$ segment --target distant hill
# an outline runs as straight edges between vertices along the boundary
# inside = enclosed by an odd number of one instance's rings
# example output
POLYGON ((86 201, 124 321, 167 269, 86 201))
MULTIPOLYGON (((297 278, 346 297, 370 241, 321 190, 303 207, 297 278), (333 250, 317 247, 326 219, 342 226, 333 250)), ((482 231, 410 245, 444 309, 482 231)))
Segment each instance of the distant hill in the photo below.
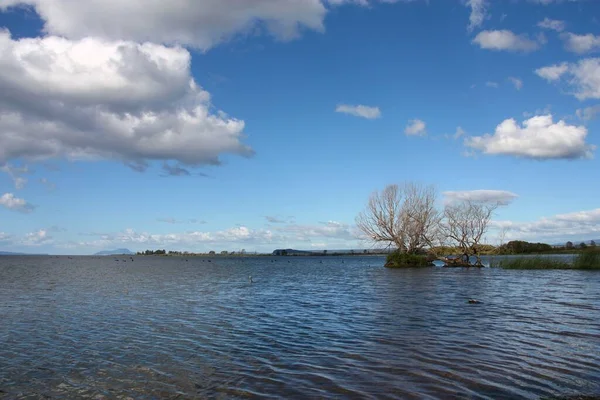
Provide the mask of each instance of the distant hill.
POLYGON ((126 248, 122 248, 120 249, 110 250, 106 250, 95 253, 94 255, 100 256, 117 255, 131 255, 135 254, 135 253, 126 248))

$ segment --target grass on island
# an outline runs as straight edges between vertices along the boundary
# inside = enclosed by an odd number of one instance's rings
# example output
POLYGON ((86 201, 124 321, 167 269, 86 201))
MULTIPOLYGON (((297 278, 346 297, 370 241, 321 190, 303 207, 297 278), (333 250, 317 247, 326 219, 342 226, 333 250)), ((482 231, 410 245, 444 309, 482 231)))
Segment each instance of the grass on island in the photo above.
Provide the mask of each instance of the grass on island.
POLYGON ((587 269, 600 270, 600 249, 593 249, 580 252, 574 261, 573 266, 576 269, 587 269))
POLYGON ((387 255, 385 267, 392 268, 416 268, 433 266, 433 264, 426 255, 409 254, 407 253, 394 252, 387 255))
POLYGON ((495 262, 490 266, 505 269, 541 269, 545 270, 556 269, 598 270, 600 270, 600 250, 595 249, 584 251, 578 254, 572 262, 565 261, 548 257, 528 257, 500 260, 495 262))

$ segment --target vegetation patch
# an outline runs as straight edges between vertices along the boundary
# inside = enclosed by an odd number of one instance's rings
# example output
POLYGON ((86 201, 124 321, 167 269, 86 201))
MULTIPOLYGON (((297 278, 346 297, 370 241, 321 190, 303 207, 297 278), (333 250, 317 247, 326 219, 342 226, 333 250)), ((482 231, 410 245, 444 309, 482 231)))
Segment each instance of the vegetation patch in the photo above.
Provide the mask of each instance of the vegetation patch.
POLYGON ((573 268, 577 269, 581 269, 600 270, 600 249, 594 248, 580 252, 575 259, 573 264, 573 268))
POLYGON ((573 265, 567 262, 560 260, 547 257, 520 257, 517 258, 494 261, 491 266, 506 269, 572 269, 573 265))
POLYGON ((588 270, 600 270, 600 250, 596 249, 589 249, 578 254, 572 263, 548 257, 527 257, 508 259, 495 261, 491 266, 506 269, 565 269, 588 270))
POLYGON ((429 257, 425 255, 412 254, 406 253, 396 252, 388 254, 386 262, 385 267, 392 268, 414 268, 427 267, 434 266, 429 257))

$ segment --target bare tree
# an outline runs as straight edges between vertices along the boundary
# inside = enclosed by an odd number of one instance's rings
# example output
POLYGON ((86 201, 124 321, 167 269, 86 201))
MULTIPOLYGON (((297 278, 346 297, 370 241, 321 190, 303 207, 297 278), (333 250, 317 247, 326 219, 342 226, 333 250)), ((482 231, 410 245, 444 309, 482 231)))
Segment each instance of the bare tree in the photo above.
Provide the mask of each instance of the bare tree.
POLYGON ((466 262, 470 264, 470 256, 476 256, 476 265, 481 265, 481 261, 479 253, 479 247, 481 240, 487 231, 489 223, 494 211, 498 206, 498 204, 492 204, 480 203, 467 200, 459 203, 446 205, 444 212, 444 216, 441 228, 444 236, 456 246, 460 249, 466 262))
POLYGON ((376 191, 371 196, 366 209, 357 216, 356 221, 357 226, 368 239, 376 243, 385 243, 389 246, 396 247, 399 251, 409 253, 416 253, 427 247, 431 247, 437 236, 440 232, 439 225, 441 214, 435 207, 436 197, 436 190, 431 186, 423 186, 412 183, 406 183, 401 186, 395 185, 389 185, 380 193, 376 191))

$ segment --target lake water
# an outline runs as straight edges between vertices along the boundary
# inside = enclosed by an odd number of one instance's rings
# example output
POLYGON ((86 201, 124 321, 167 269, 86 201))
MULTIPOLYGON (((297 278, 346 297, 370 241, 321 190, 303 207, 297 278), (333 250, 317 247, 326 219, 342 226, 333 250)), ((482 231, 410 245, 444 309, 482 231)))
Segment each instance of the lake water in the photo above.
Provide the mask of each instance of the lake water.
POLYGON ((65 257, 7 257, 0 257, 0 398, 123 398, 146 399, 179 398, 267 398, 478 399, 528 399, 576 393, 600 394, 600 273, 585 271, 506 271, 495 269, 443 269, 394 270, 383 268, 383 257, 210 258, 132 257, 65 257), (469 297, 481 300, 482 304, 467 304, 469 297))

